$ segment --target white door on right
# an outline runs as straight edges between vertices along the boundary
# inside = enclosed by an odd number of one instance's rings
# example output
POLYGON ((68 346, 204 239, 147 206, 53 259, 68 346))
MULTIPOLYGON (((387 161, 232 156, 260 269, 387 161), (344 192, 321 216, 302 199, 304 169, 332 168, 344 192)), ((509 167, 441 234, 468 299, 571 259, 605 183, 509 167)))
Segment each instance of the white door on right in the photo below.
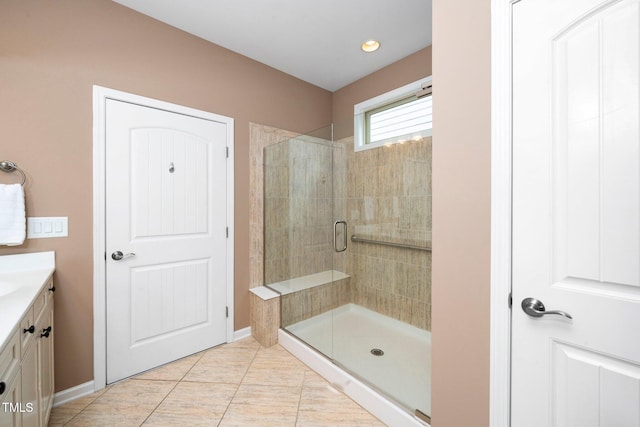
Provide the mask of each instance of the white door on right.
POLYGON ((640 427, 640 0, 522 0, 513 4, 513 201, 512 426, 601 427, 640 427))

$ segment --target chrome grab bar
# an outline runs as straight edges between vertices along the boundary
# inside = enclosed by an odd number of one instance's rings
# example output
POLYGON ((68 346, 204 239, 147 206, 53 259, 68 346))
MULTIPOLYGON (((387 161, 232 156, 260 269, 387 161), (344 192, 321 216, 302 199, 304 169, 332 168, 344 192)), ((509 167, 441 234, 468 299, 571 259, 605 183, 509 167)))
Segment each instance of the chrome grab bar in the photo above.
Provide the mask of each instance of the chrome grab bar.
POLYGON ((428 247, 406 244, 391 242, 362 238, 352 235, 350 240, 353 242, 365 243, 376 244, 394 247, 411 249, 429 252, 433 250, 428 247))
POLYGON ((347 222, 343 220, 339 220, 334 222, 334 250, 337 252, 342 252, 346 251, 348 239, 347 238, 347 222), (339 249, 338 247, 337 249, 337 225, 339 224, 343 224, 344 226, 344 232, 343 237, 344 235, 343 247, 339 249))

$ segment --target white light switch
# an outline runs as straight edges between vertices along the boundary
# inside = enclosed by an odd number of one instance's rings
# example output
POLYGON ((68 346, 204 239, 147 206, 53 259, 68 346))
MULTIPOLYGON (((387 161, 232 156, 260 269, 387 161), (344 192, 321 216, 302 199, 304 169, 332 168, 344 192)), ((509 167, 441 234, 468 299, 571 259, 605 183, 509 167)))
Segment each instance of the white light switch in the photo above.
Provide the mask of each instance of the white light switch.
POLYGON ((29 217, 27 220, 27 238, 32 239, 37 238, 41 238, 64 237, 68 236, 68 217, 29 217))

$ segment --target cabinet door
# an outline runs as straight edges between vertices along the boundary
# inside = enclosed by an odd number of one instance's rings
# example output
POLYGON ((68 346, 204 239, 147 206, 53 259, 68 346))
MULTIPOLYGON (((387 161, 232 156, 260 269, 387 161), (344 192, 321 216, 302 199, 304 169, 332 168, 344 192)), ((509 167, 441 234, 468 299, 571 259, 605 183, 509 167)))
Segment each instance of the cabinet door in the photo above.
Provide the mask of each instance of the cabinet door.
POLYGON ((38 377, 37 373, 38 363, 37 344, 40 338, 36 338, 36 342, 30 346, 27 353, 23 358, 21 370, 21 398, 16 402, 22 402, 24 408, 21 413, 22 417, 22 427, 35 427, 39 426, 38 403, 38 377))
POLYGON ((54 389, 54 368, 53 364, 54 360, 53 335, 54 335, 53 314, 53 297, 48 302, 43 314, 40 323, 44 332, 39 338, 38 353, 39 398, 40 426, 46 426, 53 401, 54 389))
POLYGON ((0 397, 0 427, 22 427, 22 419, 19 407, 15 407, 15 405, 21 403, 21 381, 19 373, 15 377, 12 382, 0 397))

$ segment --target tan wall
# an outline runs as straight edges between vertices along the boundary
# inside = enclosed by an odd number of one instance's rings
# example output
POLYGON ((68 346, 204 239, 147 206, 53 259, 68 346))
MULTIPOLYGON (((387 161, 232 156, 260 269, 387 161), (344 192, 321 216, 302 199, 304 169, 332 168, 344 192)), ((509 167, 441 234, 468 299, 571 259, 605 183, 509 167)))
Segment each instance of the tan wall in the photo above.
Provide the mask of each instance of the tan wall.
POLYGON ((490 135, 491 129, 490 0, 435 0, 433 10, 433 79, 434 83, 433 100, 433 276, 433 337, 432 418, 434 427, 461 426, 489 426, 490 214, 490 135))
POLYGON ((353 136, 353 127, 354 105, 371 98, 431 75, 432 71, 432 46, 427 47, 338 90, 333 94, 333 121, 335 128, 335 140, 346 137, 353 136))
MULTIPOLYGON (((28 216, 69 216, 69 238, 30 240, 21 247, 0 249, 0 255, 49 250, 55 250, 57 257, 56 288, 56 388, 60 391, 93 379, 92 178, 92 85, 99 85, 229 116, 235 118, 235 262, 235 330, 249 326, 248 271, 249 249, 249 122, 263 123, 299 132, 320 127, 331 122, 331 93, 144 16, 108 0, 60 0, 53 2, 27 0, 0 2, 0 157, 17 163, 28 175, 27 196, 28 216)), ((0 179, 5 183, 14 182, 4 174, 0 179)))

